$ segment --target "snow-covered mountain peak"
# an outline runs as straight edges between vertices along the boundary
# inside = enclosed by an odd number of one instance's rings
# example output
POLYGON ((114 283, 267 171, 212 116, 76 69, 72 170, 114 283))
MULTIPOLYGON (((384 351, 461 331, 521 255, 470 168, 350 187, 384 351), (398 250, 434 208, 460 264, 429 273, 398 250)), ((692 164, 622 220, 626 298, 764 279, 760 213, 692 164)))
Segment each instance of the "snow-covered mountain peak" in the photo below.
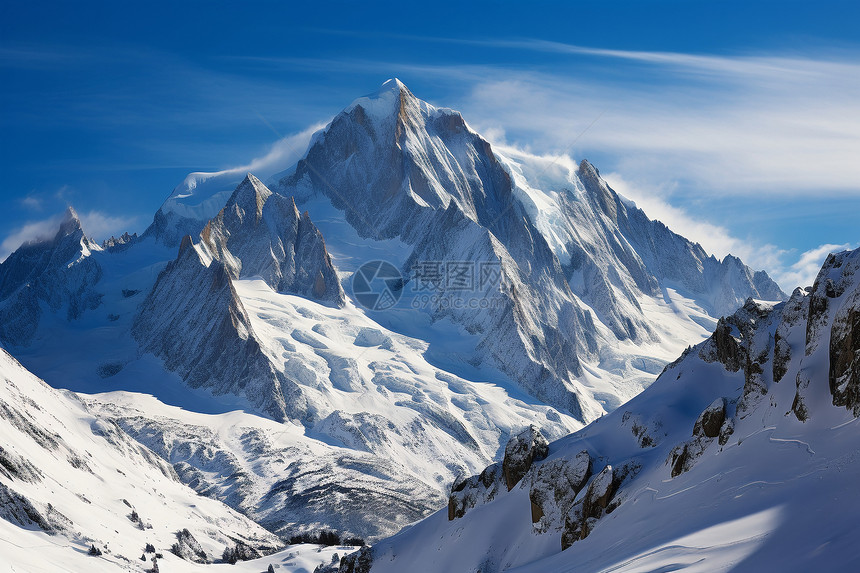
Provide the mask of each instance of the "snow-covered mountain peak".
POLYGON ((64 235, 70 234, 77 231, 82 231, 82 225, 79 216, 73 207, 69 205, 63 214, 58 232, 64 235))
POLYGON ((377 120, 384 120, 396 116, 408 102, 417 100, 410 90, 398 78, 392 78, 383 83, 379 89, 372 93, 356 99, 342 112, 346 114, 353 113, 355 109, 360 107, 366 114, 377 120))

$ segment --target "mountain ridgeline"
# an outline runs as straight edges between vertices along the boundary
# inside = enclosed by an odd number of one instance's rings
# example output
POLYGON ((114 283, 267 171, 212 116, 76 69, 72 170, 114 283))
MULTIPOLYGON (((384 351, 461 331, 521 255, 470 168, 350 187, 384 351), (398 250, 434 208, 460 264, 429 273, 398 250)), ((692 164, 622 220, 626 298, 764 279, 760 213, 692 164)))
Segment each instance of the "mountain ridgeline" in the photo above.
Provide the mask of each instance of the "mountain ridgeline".
MULTIPOLYGON (((389 80, 375 93, 355 100, 312 138, 303 158, 263 183, 251 173, 190 174, 159 209, 146 232, 94 244, 70 209, 53 237, 23 245, 0 264, 0 341, 24 366, 54 386, 94 394, 87 405, 172 464, 177 476, 200 493, 221 500, 284 538, 326 529, 379 540, 445 504, 454 477, 476 473, 502 458, 510 438, 534 424, 553 441, 606 414, 642 391, 685 348, 717 332, 746 300, 779 302, 788 298, 764 271, 753 271, 732 255, 718 260, 616 194, 587 160, 569 168, 510 148, 497 149, 469 127, 458 112, 421 102, 399 80, 389 80), (403 276, 393 290, 400 300, 390 308, 364 309, 349 285, 363 262, 389 261, 403 276), (467 286, 418 276, 416 268, 491 269, 492 282, 467 286), (415 304, 428 281, 437 300, 467 300, 470 304, 415 304), (161 406, 137 405, 149 393, 161 406)), ((456 512, 500 487, 505 470, 501 466, 478 481, 486 491, 465 495, 456 512)), ((845 365, 835 375, 836 385, 854 370, 845 365)))

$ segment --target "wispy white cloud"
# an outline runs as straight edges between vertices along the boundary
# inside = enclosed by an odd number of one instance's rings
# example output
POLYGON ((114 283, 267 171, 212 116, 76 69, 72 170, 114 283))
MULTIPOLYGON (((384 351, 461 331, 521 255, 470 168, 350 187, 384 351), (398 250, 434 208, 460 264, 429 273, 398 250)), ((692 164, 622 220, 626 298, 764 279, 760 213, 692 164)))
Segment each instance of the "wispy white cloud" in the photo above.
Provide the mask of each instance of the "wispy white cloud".
POLYGON ((260 118, 280 137, 265 154, 239 166, 231 167, 215 172, 196 172, 190 173, 163 204, 162 209, 176 212, 183 216, 193 218, 210 217, 224 204, 217 204, 216 198, 227 191, 231 191, 247 173, 252 173, 264 181, 276 173, 292 166, 303 156, 314 133, 324 126, 316 124, 298 133, 284 137, 262 117, 260 118))
POLYGON ((42 199, 33 194, 29 194, 19 199, 19 203, 25 208, 32 211, 39 211, 42 209, 43 205, 42 199))
MULTIPOLYGON (((56 235, 64 214, 56 214, 39 220, 30 221, 14 229, 5 236, 0 243, 0 261, 4 260, 13 252, 25 243, 52 239, 56 235)), ((101 241, 111 236, 117 236, 130 229, 137 223, 138 218, 118 215, 111 215, 95 210, 78 214, 85 234, 97 242, 101 241)))
POLYGON ((230 169, 235 172, 251 172, 261 178, 265 178, 292 165, 302 157, 306 151, 313 134, 324 127, 325 123, 317 123, 297 133, 284 136, 263 117, 259 118, 280 138, 272 146, 266 154, 252 160, 248 164, 230 169))
POLYGON ((61 217, 56 215, 42 220, 28 222, 10 232, 0 243, 0 260, 5 260, 12 252, 25 243, 32 241, 48 240, 55 235, 58 229, 61 217))
POLYGON ((615 158, 614 169, 658 185, 680 180, 693 188, 729 194, 803 194, 814 188, 826 193, 860 195, 860 140, 860 65, 798 60, 737 60, 696 57, 689 63, 680 55, 671 67, 688 67, 703 60, 699 69, 714 73, 704 78, 679 78, 665 70, 644 74, 648 81, 617 82, 614 78, 587 77, 512 71, 474 84, 462 107, 475 126, 503 127, 510 138, 546 152, 567 150, 575 134, 596 117, 601 119, 573 149, 574 154, 604 154, 615 158))
POLYGON ((100 242, 112 236, 120 236, 123 232, 130 231, 137 223, 139 218, 119 215, 111 215, 98 211, 94 210, 79 214, 82 228, 85 234, 97 242, 100 242))
POLYGON ((786 267, 779 277, 781 284, 790 284, 796 286, 811 286, 813 283, 824 261, 828 254, 840 252, 852 248, 856 248, 856 245, 844 244, 839 245, 833 244, 823 244, 815 248, 802 253, 798 259, 786 267))

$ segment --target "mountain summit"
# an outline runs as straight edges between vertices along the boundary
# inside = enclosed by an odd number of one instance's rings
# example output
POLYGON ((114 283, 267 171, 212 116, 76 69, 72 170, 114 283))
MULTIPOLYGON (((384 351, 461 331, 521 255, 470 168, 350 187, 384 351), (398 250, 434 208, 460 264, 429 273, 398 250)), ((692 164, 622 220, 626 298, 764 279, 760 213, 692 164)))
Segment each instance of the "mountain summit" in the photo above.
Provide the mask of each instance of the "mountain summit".
POLYGON ((397 80, 389 80, 375 93, 355 100, 314 136, 303 158, 267 183, 238 170, 189 174, 155 215, 151 227, 140 237, 101 249, 87 239, 71 214, 53 237, 22 246, 0 266, 0 339, 26 367, 53 385, 90 393, 88 405, 172 464, 180 479, 202 494, 218 498, 285 539, 327 528, 375 541, 433 512, 447 501, 451 482, 501 460, 508 448, 520 456, 499 470, 513 484, 538 437, 531 424, 553 441, 612 411, 644 389, 685 347, 703 341, 748 299, 783 300, 785 296, 763 272, 754 272, 733 256, 719 261, 617 195, 590 163, 551 165, 516 149, 497 149, 468 125, 459 113, 421 101, 397 80), (363 308, 361 296, 384 266, 385 307, 363 308))
POLYGON ((617 195, 586 160, 577 171, 531 180, 534 158, 524 154, 505 156, 469 127, 458 112, 437 108, 418 99, 399 80, 388 80, 377 93, 354 101, 314 138, 307 155, 272 188, 303 203, 325 196, 361 236, 376 240, 396 238, 411 246, 411 255, 397 261, 407 278, 423 263, 447 261, 497 267, 501 277, 500 303, 489 309, 440 308, 431 311, 432 321, 450 320, 478 336, 476 351, 459 359, 500 369, 533 395, 588 421, 635 392, 655 373, 651 358, 642 358, 641 370, 614 352, 618 342, 628 340, 641 347, 669 344, 679 330, 706 332, 697 324, 732 312, 748 297, 782 301, 786 295, 763 273, 755 273, 730 257, 721 263, 617 195), (690 311, 677 313, 684 324, 665 323, 666 313, 654 306, 677 306, 672 297, 693 299, 690 311), (615 362, 601 382, 588 381, 584 363, 598 366, 615 362), (612 377, 633 378, 636 389, 628 395, 612 377))

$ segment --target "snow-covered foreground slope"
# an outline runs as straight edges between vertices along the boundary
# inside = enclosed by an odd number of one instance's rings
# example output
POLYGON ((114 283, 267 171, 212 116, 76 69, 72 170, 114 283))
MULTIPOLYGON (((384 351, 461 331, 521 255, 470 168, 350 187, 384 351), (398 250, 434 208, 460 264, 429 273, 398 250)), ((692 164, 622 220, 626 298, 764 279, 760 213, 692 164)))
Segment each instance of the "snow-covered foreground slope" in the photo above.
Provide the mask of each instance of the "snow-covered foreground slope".
POLYGON ((855 515, 860 509, 856 488, 860 474, 860 345, 860 250, 829 257, 811 291, 796 290, 788 302, 774 306, 750 301, 731 317, 721 320, 714 335, 670 365, 652 386, 615 412, 550 445, 547 458, 535 461, 512 490, 491 467, 478 478, 455 483, 448 510, 443 510, 372 548, 373 572, 400 571, 670 571, 847 570, 860 562, 855 515))
POLYGON ((73 394, 52 389, 23 368, 7 352, 0 350, 0 543, 4 563, 19 571, 96 570, 141 570, 152 563, 140 561, 147 543, 164 555, 163 564, 182 562, 180 557, 170 554, 171 547, 178 542, 177 533, 187 529, 210 561, 220 557, 225 548, 243 542, 258 552, 270 552, 283 546, 279 539, 258 525, 215 500, 203 498, 182 483, 169 463, 131 438, 111 421, 95 415, 73 394), (94 546, 103 552, 100 557, 91 557, 86 553, 94 546), (77 566, 58 565, 77 560, 77 566))

